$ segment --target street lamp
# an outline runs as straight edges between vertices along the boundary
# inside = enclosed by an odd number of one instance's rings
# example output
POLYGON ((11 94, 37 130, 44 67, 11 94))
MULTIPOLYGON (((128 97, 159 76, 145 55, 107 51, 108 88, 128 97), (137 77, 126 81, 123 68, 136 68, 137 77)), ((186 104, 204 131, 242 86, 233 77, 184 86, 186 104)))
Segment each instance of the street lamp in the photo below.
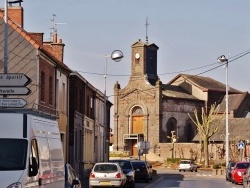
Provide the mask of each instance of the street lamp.
POLYGON ((226 143, 225 141, 226 155, 226 166, 228 165, 229 161, 229 138, 228 117, 228 101, 229 103, 228 98, 228 59, 224 56, 226 55, 223 55, 221 56, 217 59, 219 63, 221 63, 225 64, 226 74, 226 133, 225 137, 226 143))
POLYGON ((107 138, 107 131, 110 131, 107 128, 107 104, 106 88, 107 70, 107 59, 110 58, 114 61, 117 62, 122 61, 120 60, 124 57, 122 52, 119 50, 114 50, 111 54, 106 56, 105 68, 104 81, 105 81, 104 86, 104 114, 103 119, 104 117, 103 126, 103 157, 103 161, 107 161, 108 159, 107 154, 108 146, 109 138, 107 138))

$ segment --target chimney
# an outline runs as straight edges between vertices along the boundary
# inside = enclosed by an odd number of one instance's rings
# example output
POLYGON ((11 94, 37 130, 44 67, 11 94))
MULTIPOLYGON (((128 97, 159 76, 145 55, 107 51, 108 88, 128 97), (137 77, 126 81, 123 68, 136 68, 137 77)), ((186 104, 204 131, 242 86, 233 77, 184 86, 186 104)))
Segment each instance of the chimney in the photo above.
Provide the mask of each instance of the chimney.
POLYGON ((23 28, 23 7, 19 6, 8 6, 8 17, 15 23, 20 27, 23 28))
POLYGON ((43 37, 44 33, 39 33, 29 32, 29 35, 41 46, 43 46, 43 37))
POLYGON ((61 62, 63 63, 64 49, 65 44, 62 43, 62 39, 58 39, 57 33, 54 33, 53 38, 53 42, 51 43, 52 51, 53 55, 61 62))

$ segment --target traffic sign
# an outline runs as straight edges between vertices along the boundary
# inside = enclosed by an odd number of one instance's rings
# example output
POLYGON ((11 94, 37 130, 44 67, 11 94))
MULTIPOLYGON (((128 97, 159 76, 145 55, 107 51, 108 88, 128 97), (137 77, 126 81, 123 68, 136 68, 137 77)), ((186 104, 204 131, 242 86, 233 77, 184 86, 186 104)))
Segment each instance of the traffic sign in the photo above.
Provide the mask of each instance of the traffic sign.
POLYGON ((0 95, 27 95, 31 92, 30 91, 28 88, 24 87, 0 87, 0 95))
POLYGON ((24 74, 20 73, 14 73, 12 74, 0 74, 0 86, 25 86, 32 81, 31 80, 31 79, 24 74))
POLYGON ((238 144, 238 149, 244 149, 244 142, 240 141, 238 144))
POLYGON ((27 103, 24 99, 20 99, 16 98, 17 99, 11 98, 0 98, 0 107, 7 107, 20 108, 24 107, 27 103))

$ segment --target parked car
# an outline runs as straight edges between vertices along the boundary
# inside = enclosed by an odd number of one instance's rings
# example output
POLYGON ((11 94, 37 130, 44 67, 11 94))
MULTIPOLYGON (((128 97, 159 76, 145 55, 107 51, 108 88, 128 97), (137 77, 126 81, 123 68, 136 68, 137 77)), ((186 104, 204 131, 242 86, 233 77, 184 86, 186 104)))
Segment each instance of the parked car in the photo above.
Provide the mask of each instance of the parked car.
POLYGON ((186 169, 188 171, 194 172, 193 171, 197 172, 198 165, 196 164, 195 163, 193 160, 181 160, 179 164, 179 168, 178 166, 179 172, 184 171, 185 173, 186 169))
POLYGON ((135 171, 132 165, 130 160, 116 159, 118 160, 111 160, 108 162, 112 162, 117 163, 122 167, 123 171, 126 175, 127 178, 126 183, 127 187, 134 188, 135 184, 135 171))
POLYGON ((101 163, 96 163, 93 167, 89 177, 89 186, 90 188, 97 187, 124 187, 126 183, 126 176, 122 169, 118 163, 107 162, 103 162, 101 163))
POLYGON ((231 171, 232 173, 232 168, 233 168, 236 162, 234 161, 230 161, 227 166, 226 169, 226 181, 230 181, 231 182, 232 180, 231 175, 232 177, 231 171))
POLYGON ((244 171, 243 180, 243 188, 250 188, 250 183, 249 185, 250 177, 250 166, 249 166, 246 171, 245 173, 244 171))
POLYGON ((65 164, 65 188, 79 188, 83 187, 81 185, 81 183, 79 179, 79 175, 76 174, 74 170, 70 164, 65 164))
POLYGON ((250 162, 236 162, 233 168, 232 169, 232 183, 238 184, 243 183, 243 176, 250 164, 250 162))
POLYGON ((150 165, 147 161, 137 160, 131 160, 132 165, 135 171, 135 181, 141 180, 145 180, 148 183, 151 179, 152 181, 153 173, 152 165, 150 165))

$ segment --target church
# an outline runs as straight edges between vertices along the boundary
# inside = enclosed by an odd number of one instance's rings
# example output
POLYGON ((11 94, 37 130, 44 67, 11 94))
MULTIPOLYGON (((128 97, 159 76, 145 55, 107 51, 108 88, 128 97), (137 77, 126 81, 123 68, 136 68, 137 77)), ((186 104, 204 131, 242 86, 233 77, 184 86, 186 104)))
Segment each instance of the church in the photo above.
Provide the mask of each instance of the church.
MULTIPOLYGON (((199 150, 197 142, 194 139, 198 132, 196 126, 192 121, 189 116, 194 114, 195 109, 200 113, 202 108, 208 109, 214 103, 221 105, 220 114, 225 116, 225 103, 226 85, 211 78, 202 76, 183 74, 179 74, 167 83, 162 83, 157 73, 157 52, 159 48, 156 44, 145 42, 138 40, 131 47, 131 74, 128 84, 122 89, 117 81, 114 86, 114 136, 113 151, 128 152, 130 156, 138 156, 138 142, 149 142, 150 148, 148 152, 166 158, 171 157, 172 143, 173 136, 176 140, 175 157, 186 158, 191 157, 195 151, 199 150)), ((242 118, 246 119, 247 115, 250 110, 250 97, 248 92, 243 92, 230 87, 229 92, 229 118, 242 118)), ((219 138, 218 142, 223 142, 223 138, 216 136, 219 138)), ((222 122, 220 127, 225 127, 225 122, 222 122)))

